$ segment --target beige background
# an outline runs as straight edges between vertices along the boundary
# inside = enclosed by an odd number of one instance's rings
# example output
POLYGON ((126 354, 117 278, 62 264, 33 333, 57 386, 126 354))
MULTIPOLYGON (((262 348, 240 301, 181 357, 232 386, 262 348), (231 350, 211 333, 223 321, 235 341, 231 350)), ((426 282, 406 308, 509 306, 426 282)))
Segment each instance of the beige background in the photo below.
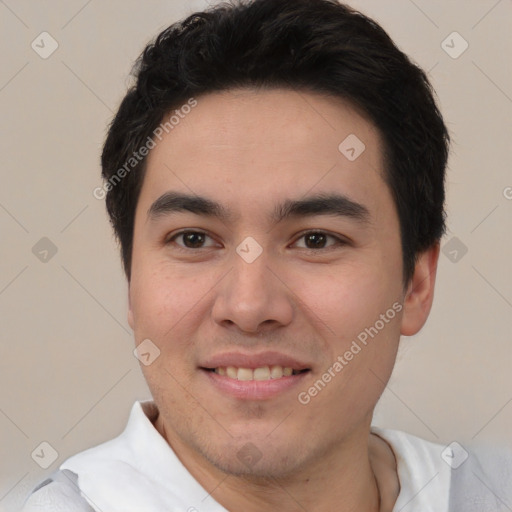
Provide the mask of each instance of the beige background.
MULTIPOLYGON (((0 234, 0 315, 0 509, 11 510, 28 489, 57 467, 67 456, 119 434, 134 400, 150 398, 133 351, 132 335, 126 321, 126 286, 102 202, 94 198, 91 191, 100 184, 99 154, 107 125, 125 91, 132 62, 150 38, 181 16, 207 5, 203 0, 108 1, 86 0, 36 2, 25 0, 0 1, 0 30, 2 34, 2 64, 0 68, 1 143, 0 234), (48 31, 60 46, 48 59, 42 59, 30 46, 42 31, 48 31), (46 470, 39 468, 30 455, 45 440, 58 452, 58 459, 46 470), (31 248, 44 236, 56 245, 58 252, 45 263, 34 255, 31 248)), ((512 2, 508 0, 359 0, 350 3, 380 21, 401 48, 429 71, 454 142, 448 178, 449 232, 443 244, 456 235, 468 252, 455 263, 449 249, 441 256, 436 300, 428 326, 416 337, 404 340, 395 372, 376 411, 375 424, 402 429, 444 445, 456 439, 464 445, 476 442, 505 443, 512 447, 512 271, 512 188, 510 157, 512 102, 511 50, 512 2), (469 48, 455 60, 440 45, 455 30, 469 43, 469 48)), ((447 41, 456 50, 461 48, 459 40, 447 41)))

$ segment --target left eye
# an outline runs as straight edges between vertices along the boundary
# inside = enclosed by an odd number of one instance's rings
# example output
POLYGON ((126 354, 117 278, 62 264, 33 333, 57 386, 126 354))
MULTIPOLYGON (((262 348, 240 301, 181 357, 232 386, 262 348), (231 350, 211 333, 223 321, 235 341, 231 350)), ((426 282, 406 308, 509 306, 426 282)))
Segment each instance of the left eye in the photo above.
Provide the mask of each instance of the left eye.
POLYGON ((305 247, 300 248, 313 249, 322 249, 326 248, 326 244, 329 239, 333 239, 335 243, 330 245, 341 245, 345 242, 343 240, 333 235, 320 231, 309 231, 311 232, 304 233, 297 239, 300 240, 304 239, 305 247))
MULTIPOLYGON (((199 249, 216 246, 214 240, 204 232, 200 231, 189 231, 191 230, 177 233, 167 240, 167 243, 176 242, 180 248, 189 249, 199 249), (209 245, 204 245, 208 239, 211 241, 209 245), (181 240, 182 243, 178 243, 177 240, 181 240)), ((300 240, 304 240, 304 245, 298 247, 313 250, 324 249, 333 246, 346 244, 346 242, 337 236, 331 235, 322 231, 311 231, 302 234, 293 245, 297 245, 300 240), (335 242, 328 245, 329 240, 335 242)))

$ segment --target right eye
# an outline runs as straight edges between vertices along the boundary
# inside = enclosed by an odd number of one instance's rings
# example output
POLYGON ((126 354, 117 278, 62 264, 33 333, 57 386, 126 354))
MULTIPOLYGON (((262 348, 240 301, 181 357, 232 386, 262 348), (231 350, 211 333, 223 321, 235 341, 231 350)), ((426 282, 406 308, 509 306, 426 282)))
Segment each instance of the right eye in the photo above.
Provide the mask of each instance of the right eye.
POLYGON ((167 239, 166 244, 176 243, 180 249, 187 250, 201 249, 215 246, 215 242, 214 242, 208 246, 204 246, 206 239, 214 240, 208 235, 204 231, 187 230, 183 230, 173 235, 167 239), (181 240, 182 243, 177 242, 177 240, 181 240))

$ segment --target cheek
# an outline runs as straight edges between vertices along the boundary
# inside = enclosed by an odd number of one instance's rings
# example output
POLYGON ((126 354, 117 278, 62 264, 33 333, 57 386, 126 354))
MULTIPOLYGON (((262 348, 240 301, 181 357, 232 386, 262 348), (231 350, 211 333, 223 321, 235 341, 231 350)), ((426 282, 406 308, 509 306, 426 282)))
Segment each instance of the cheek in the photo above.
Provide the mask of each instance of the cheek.
POLYGON ((190 352, 190 346, 194 338, 193 333, 209 315, 209 308, 211 308, 211 296, 208 291, 214 292, 215 284, 219 279, 217 271, 202 272, 198 269, 192 270, 160 261, 153 261, 137 268, 137 272, 132 275, 132 282, 130 286, 131 303, 133 313, 135 336, 137 341, 148 338, 155 342, 163 353, 171 353, 175 356, 180 352, 190 352))
POLYGON ((346 422, 349 416, 355 419, 365 417, 372 411, 386 385, 394 365, 400 332, 401 304, 389 289, 379 274, 358 274, 354 270, 342 279, 332 277, 323 281, 323 289, 310 286, 308 290, 315 313, 322 321, 317 323, 326 335, 324 341, 325 365, 303 391, 302 400, 309 400, 307 410, 312 422, 316 416, 321 415, 326 423, 332 422, 333 427, 341 422, 346 422), (325 386, 320 382, 325 380, 329 381, 325 386))
POLYGON ((194 286, 193 280, 172 276, 155 266, 148 265, 149 272, 140 271, 132 276, 131 291, 135 338, 139 344, 144 339, 150 339, 159 349, 159 357, 149 365, 140 367, 155 397, 165 397, 165 401, 172 405, 180 400, 180 390, 188 385, 192 376, 192 370, 195 366, 193 344, 193 329, 200 302, 193 290, 194 286))
POLYGON ((133 273, 130 287, 131 301, 136 333, 149 337, 163 338, 167 332, 173 328, 192 306, 194 297, 193 291, 194 283, 189 280, 173 276, 157 265, 146 265, 143 269, 139 267, 137 272, 133 273))
POLYGON ((377 320, 381 314, 391 307, 395 299, 390 284, 387 279, 383 277, 383 271, 376 265, 369 265, 361 261, 360 263, 345 264, 327 272, 318 271, 297 283, 297 294, 317 319, 320 328, 341 341, 354 337, 363 329, 377 320))

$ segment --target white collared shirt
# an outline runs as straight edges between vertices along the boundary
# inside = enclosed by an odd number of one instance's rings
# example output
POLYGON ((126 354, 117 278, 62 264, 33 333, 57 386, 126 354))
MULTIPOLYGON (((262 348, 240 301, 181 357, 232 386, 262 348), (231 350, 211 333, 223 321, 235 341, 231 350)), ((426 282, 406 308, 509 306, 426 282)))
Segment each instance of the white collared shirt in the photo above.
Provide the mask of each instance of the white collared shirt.
MULTIPOLYGON (((77 476, 80 493, 85 500, 82 506, 71 502, 72 485, 65 486, 66 479, 61 477, 59 482, 54 482, 37 489, 27 500, 22 512, 48 511, 85 512, 229 512, 210 496, 183 465, 165 439, 161 436, 152 423, 157 414, 157 408, 153 401, 134 403, 126 429, 116 438, 70 457, 59 467, 77 476)), ((397 430, 379 428, 374 426, 371 431, 387 441, 395 455, 401 490, 392 512, 495 512, 512 510, 512 454, 496 459, 477 458, 471 453, 459 467, 455 468, 465 455, 457 445, 446 447, 397 430)))

